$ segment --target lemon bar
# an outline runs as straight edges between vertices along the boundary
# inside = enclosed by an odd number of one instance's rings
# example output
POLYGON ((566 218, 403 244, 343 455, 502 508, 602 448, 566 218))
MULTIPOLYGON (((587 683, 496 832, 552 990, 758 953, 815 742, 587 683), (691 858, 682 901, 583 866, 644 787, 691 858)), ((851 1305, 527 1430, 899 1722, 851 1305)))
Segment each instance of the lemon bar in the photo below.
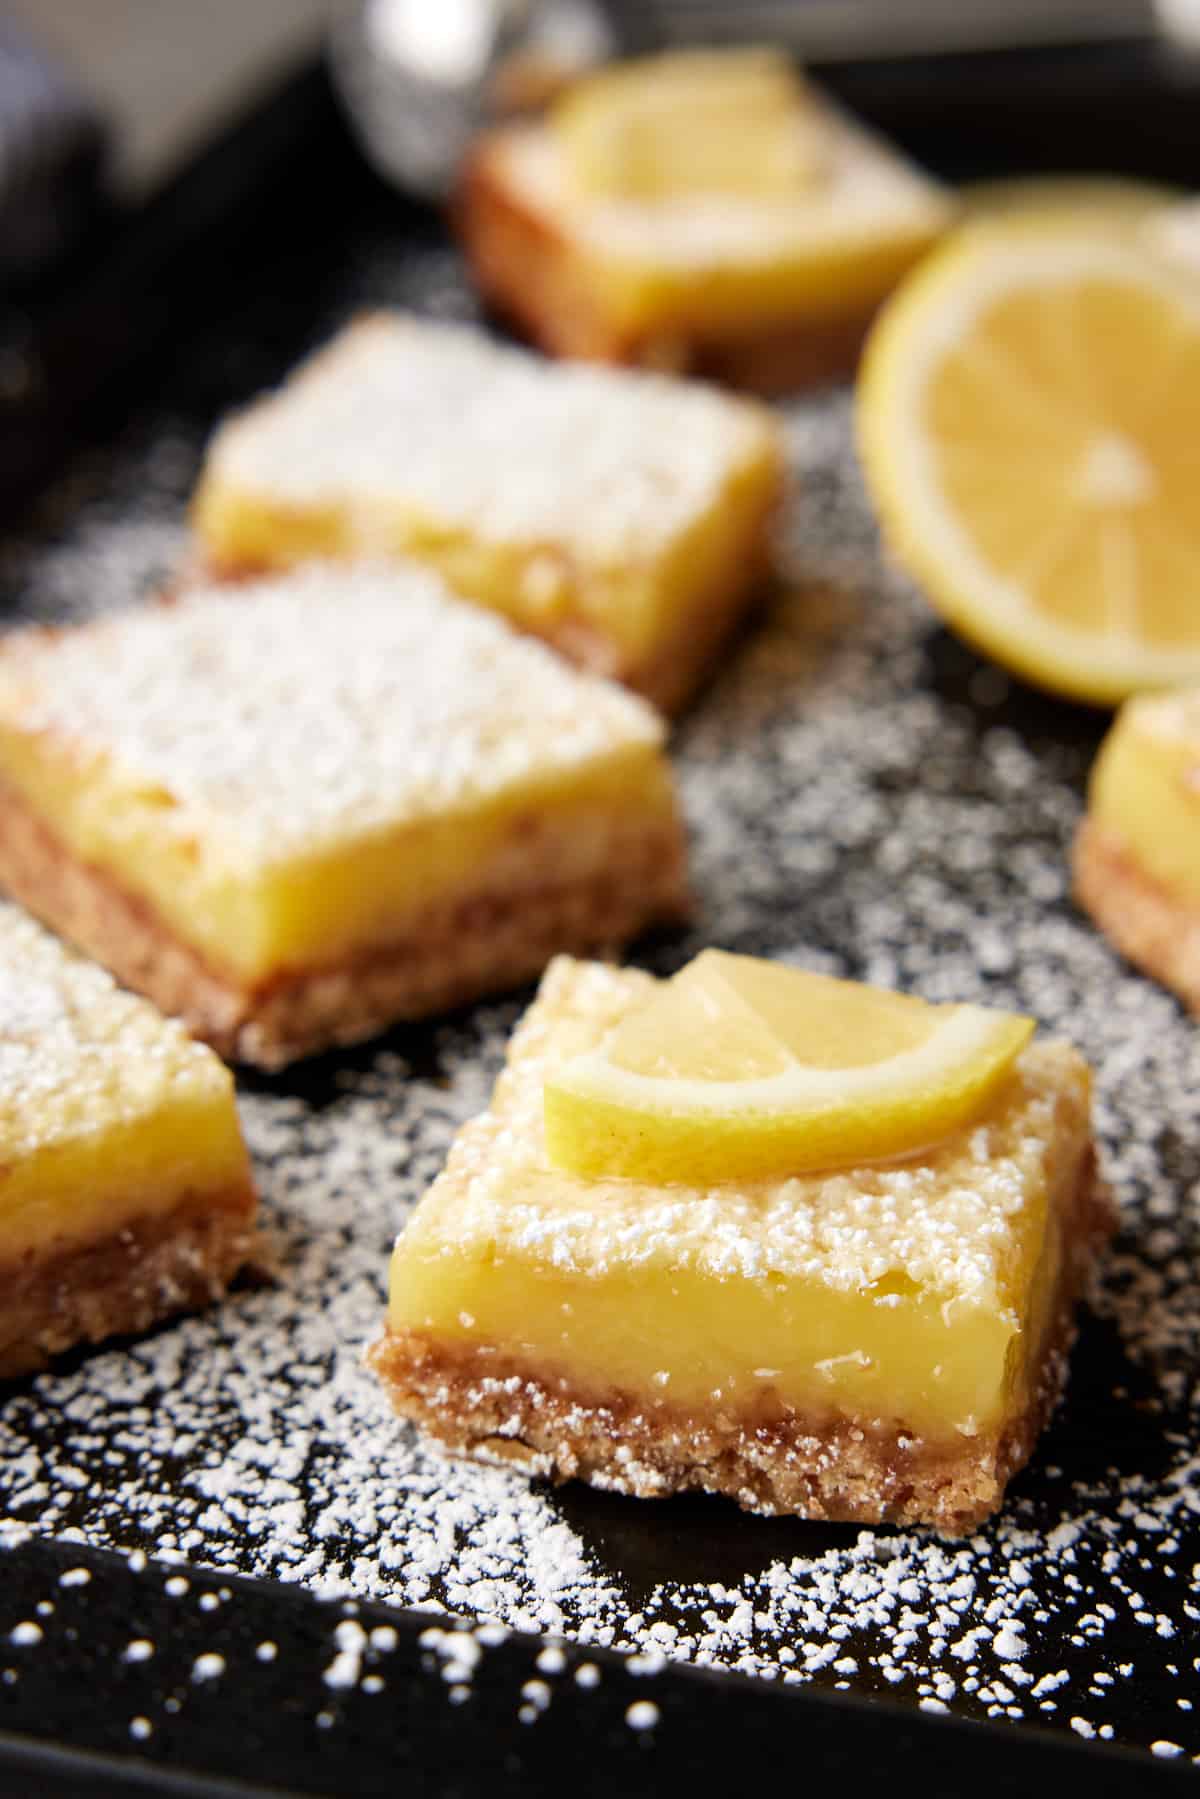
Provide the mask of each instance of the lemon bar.
POLYGON ((218 573, 288 566, 309 556, 404 555, 434 566, 459 593, 545 640, 577 664, 633 687, 668 710, 686 700, 753 595, 765 570, 768 522, 780 488, 782 461, 778 431, 765 411, 700 387, 618 372, 551 367, 463 328, 382 312, 352 324, 272 394, 222 426, 210 446, 192 513, 204 554, 218 573))
POLYGON ((659 716, 642 700, 571 668, 497 619, 454 599, 432 572, 411 566, 317 565, 239 586, 200 587, 181 598, 68 629, 23 631, 0 642, 0 882, 33 911, 228 1056, 271 1068, 326 1045, 362 1039, 392 1020, 419 1016, 531 978, 558 949, 617 945, 653 921, 676 917, 686 905, 683 833, 659 716))
MULTIPOLYGON (((695 185, 636 192, 582 179, 571 137, 556 117, 504 125, 483 133, 467 161, 457 213, 461 238, 483 294, 542 348, 558 356, 695 373, 758 392, 777 392, 846 374, 853 366, 866 328, 883 297, 953 221, 954 209, 947 192, 810 88, 795 107, 795 123, 817 139, 815 167, 794 182, 720 187, 704 167, 713 132, 702 115, 689 127, 687 111, 664 119, 660 161, 689 129, 695 185)), ((761 126, 761 107, 754 107, 739 126, 725 125, 730 151, 740 159, 742 139, 761 126)))
POLYGON ((597 1048, 656 988, 647 974, 558 958, 516 1035, 489 1109, 462 1129, 444 1169, 396 1242, 385 1333, 370 1354, 395 1406, 455 1448, 513 1461, 554 1479, 576 1478, 647 1498, 694 1488, 728 1494, 749 1510, 966 1529, 997 1508, 1010 1475, 1026 1460, 1064 1380, 1076 1302, 1098 1246, 1112 1229, 1111 1203, 1095 1172, 1087 1065, 1065 1044, 1029 1045, 981 1116, 910 1160, 704 1186, 570 1175, 548 1157, 543 1116, 544 1083, 554 1071, 597 1048))
POLYGON ((17 907, 0 900, 0 1376, 30 1372, 73 1344, 141 1330, 175 1312, 198 1307, 220 1294, 239 1267, 256 1253, 255 1194, 235 1108, 231 1076, 214 1055, 144 1001, 119 990, 105 971, 69 952, 17 907))
POLYGON ((1091 774, 1087 814, 1077 834, 1074 849, 1074 883, 1077 898, 1113 943, 1137 966, 1176 992, 1192 1011, 1200 1013, 1200 688, 1134 698, 1123 706, 1100 751, 1091 774))

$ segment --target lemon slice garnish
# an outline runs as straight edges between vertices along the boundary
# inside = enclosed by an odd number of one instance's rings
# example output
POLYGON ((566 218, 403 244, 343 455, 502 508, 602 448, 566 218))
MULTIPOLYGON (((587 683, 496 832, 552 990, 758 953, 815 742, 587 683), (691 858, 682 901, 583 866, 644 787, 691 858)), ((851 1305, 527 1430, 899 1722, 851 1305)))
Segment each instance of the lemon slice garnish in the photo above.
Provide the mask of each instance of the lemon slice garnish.
POLYGON ((620 1022, 602 1048, 573 1059, 545 1083, 546 1148, 552 1163, 572 1173, 699 1186, 737 1179, 758 1179, 908 1156, 941 1141, 980 1114, 1034 1030, 1033 1020, 971 1005, 934 1006, 915 998, 711 949, 656 989, 645 1005, 620 1022))
POLYGON ((596 196, 646 202, 715 192, 767 199, 795 193, 822 176, 826 160, 823 128, 792 65, 783 54, 765 47, 734 50, 676 52, 609 67, 577 83, 552 109, 551 122, 577 190, 596 196))
POLYGON ((951 625, 995 660, 1055 692, 1109 704, 1136 690, 1200 679, 1200 508, 1197 504, 1196 460, 1200 431, 1200 291, 1119 233, 1021 220, 975 227, 921 267, 887 303, 870 337, 860 377, 857 406, 859 446, 888 545, 951 625))

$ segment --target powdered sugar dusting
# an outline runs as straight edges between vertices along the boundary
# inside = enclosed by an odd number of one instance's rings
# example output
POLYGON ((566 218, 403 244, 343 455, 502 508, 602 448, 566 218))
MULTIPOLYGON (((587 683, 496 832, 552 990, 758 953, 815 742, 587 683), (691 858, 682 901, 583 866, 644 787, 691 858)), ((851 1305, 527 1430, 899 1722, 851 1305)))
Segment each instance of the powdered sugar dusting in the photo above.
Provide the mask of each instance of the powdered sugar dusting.
POLYGON ((601 681, 576 673, 540 645, 517 637, 496 618, 452 598, 437 577, 418 567, 365 565, 312 567, 235 589, 198 588, 173 605, 124 612, 62 636, 10 635, 0 658, 0 720, 22 738, 53 732, 59 753, 114 782, 123 804, 154 808, 154 828, 223 875, 230 866, 244 873, 349 841, 479 806, 532 782, 552 783, 622 750, 658 743, 662 729, 649 706, 601 681))
POLYGON ((181 1102, 219 1097, 228 1088, 228 1076, 212 1053, 191 1040, 179 1024, 163 1019, 153 1006, 120 990, 106 972, 69 951, 15 906, 0 899, 0 1168, 37 1152, 181 1102))
MULTIPOLYGON (((504 1469, 456 1463, 394 1421, 358 1357, 382 1319, 390 1242, 464 1121, 484 1106, 521 1005, 492 1005, 242 1090, 242 1114, 282 1253, 282 1279, 130 1346, 105 1350, 9 1392, 0 1405, 0 1543, 36 1530, 160 1552, 356 1597, 376 1596, 429 1610, 429 1628, 475 1639, 504 1626, 787 1682, 814 1682, 1021 1724, 1087 1727, 1099 1743, 1170 1744, 1200 1756, 1192 1637, 1200 1610, 1200 1421, 1196 1383, 1200 1319, 1200 1038, 1173 1000, 1123 965, 1066 899, 1066 855, 1098 726, 1024 697, 936 633, 910 593, 881 565, 849 450, 848 404, 837 397, 791 408, 788 434, 804 486, 788 531, 794 580, 675 739, 703 912, 694 932, 645 951, 663 973, 708 941, 909 988, 929 998, 982 1000, 1029 1011, 1080 1047, 1097 1071, 1097 1120, 1125 1221, 1076 1353, 1067 1401, 998 1520, 967 1541, 744 1517, 717 1501, 642 1503, 571 1487, 553 1492, 504 1469)), ((145 567, 146 521, 135 521, 123 566, 121 526, 80 525, 105 551, 91 605, 121 604, 145 567)), ((358 1689, 387 1668, 365 1651, 358 1689)), ((349 1649, 331 1636, 322 1670, 349 1649)), ((70 545, 58 545, 55 565, 65 584, 70 545)), ((32 544, 24 581, 41 566, 32 544)))
POLYGON ((746 460, 759 453, 764 432, 757 409, 709 389, 627 371, 545 362, 517 350, 500 348, 478 332, 399 314, 378 314, 357 322, 295 374, 282 389, 223 426, 212 445, 206 474, 215 491, 276 505, 343 507, 356 545, 410 540, 424 533, 456 529, 494 543, 550 547, 564 557, 605 568, 660 555, 713 503, 746 460))

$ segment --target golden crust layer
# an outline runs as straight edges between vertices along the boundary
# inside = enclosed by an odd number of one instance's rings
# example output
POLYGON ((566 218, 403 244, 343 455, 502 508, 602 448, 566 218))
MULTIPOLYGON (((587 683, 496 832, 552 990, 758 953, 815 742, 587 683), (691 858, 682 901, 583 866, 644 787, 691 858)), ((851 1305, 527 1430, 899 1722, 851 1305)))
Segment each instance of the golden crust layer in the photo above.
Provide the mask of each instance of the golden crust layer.
POLYGON ((1138 967, 1175 992, 1192 1012, 1200 1013, 1200 910, 1162 885, 1139 867, 1118 835, 1088 817, 1079 828, 1073 850, 1074 896, 1115 946, 1138 967))
POLYGON ((438 903, 406 926, 404 935, 333 966, 280 972, 268 983, 248 989, 209 965, 198 952, 174 935, 146 903, 126 893, 109 874, 76 859, 13 790, 0 782, 0 883, 35 915, 110 969, 125 984, 147 995, 225 1057, 273 1070, 320 1049, 364 1040, 395 1021, 422 1017, 534 978, 557 951, 591 952, 613 950, 653 922, 678 920, 687 914, 684 841, 676 821, 613 823, 607 860, 597 875, 564 879, 555 869, 560 857, 549 831, 542 840, 528 823, 524 878, 489 889, 485 884, 438 903))
POLYGON ((549 1370, 532 1368, 499 1348, 433 1340, 421 1332, 388 1329, 367 1356, 399 1414, 415 1420, 456 1450, 513 1463, 558 1482, 575 1478, 646 1499, 694 1489, 729 1495, 746 1509, 824 1520, 931 1525, 952 1533, 970 1529, 999 1507, 1009 1478, 1026 1462, 1064 1386, 1077 1306, 1097 1251, 1115 1229, 1116 1211, 1090 1154, 1068 1203, 1063 1264, 1030 1405, 995 1432, 938 1444, 920 1441, 900 1424, 887 1428, 844 1417, 817 1420, 761 1411, 750 1417, 717 1407, 708 1415, 685 1414, 657 1398, 652 1404, 622 1393, 585 1394, 549 1370))
MULTIPOLYGON (((597 304, 586 266, 563 233, 505 181, 502 161, 484 143, 467 162, 456 208, 456 225, 478 285, 489 302, 543 350, 555 356, 695 375, 761 395, 777 394, 845 376, 852 371, 876 308, 874 304, 837 319, 714 331, 631 333, 614 322, 597 304)), ((639 681, 638 690, 654 698, 649 688, 639 681)))
POLYGON ((110 1236, 80 1244, 53 1244, 44 1252, 27 1251, 18 1261, 0 1267, 0 1379, 44 1368, 52 1357, 77 1344, 140 1332, 177 1312, 198 1309, 220 1296, 239 1269, 251 1262, 261 1265, 267 1260, 254 1220, 254 1193, 248 1186, 216 1195, 186 1196, 171 1210, 133 1219, 110 1236))

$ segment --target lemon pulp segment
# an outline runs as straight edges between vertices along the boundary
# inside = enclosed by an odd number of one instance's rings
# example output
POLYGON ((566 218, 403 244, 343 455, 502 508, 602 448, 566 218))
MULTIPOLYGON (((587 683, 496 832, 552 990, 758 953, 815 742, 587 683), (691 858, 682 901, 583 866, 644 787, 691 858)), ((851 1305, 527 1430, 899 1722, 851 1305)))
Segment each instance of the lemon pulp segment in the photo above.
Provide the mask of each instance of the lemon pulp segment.
POLYGON ((907 282, 884 310, 868 344, 858 396, 859 441, 867 477, 889 542, 948 620, 985 651, 1034 681, 1080 698, 1109 703, 1140 687, 1173 684, 1200 670, 1200 625, 1192 599, 1200 572, 1200 518, 1194 502, 1194 448, 1200 424, 1200 296, 1127 242, 1020 221, 971 230, 907 282))
POLYGON ((915 1154, 970 1122, 1002 1084, 1033 1030, 1032 1020, 970 1006, 932 1007, 917 999, 710 949, 654 993, 617 1028, 605 1046, 554 1071, 545 1087, 545 1125, 548 1153, 555 1164, 573 1173, 692 1184, 767 1177, 915 1154))

